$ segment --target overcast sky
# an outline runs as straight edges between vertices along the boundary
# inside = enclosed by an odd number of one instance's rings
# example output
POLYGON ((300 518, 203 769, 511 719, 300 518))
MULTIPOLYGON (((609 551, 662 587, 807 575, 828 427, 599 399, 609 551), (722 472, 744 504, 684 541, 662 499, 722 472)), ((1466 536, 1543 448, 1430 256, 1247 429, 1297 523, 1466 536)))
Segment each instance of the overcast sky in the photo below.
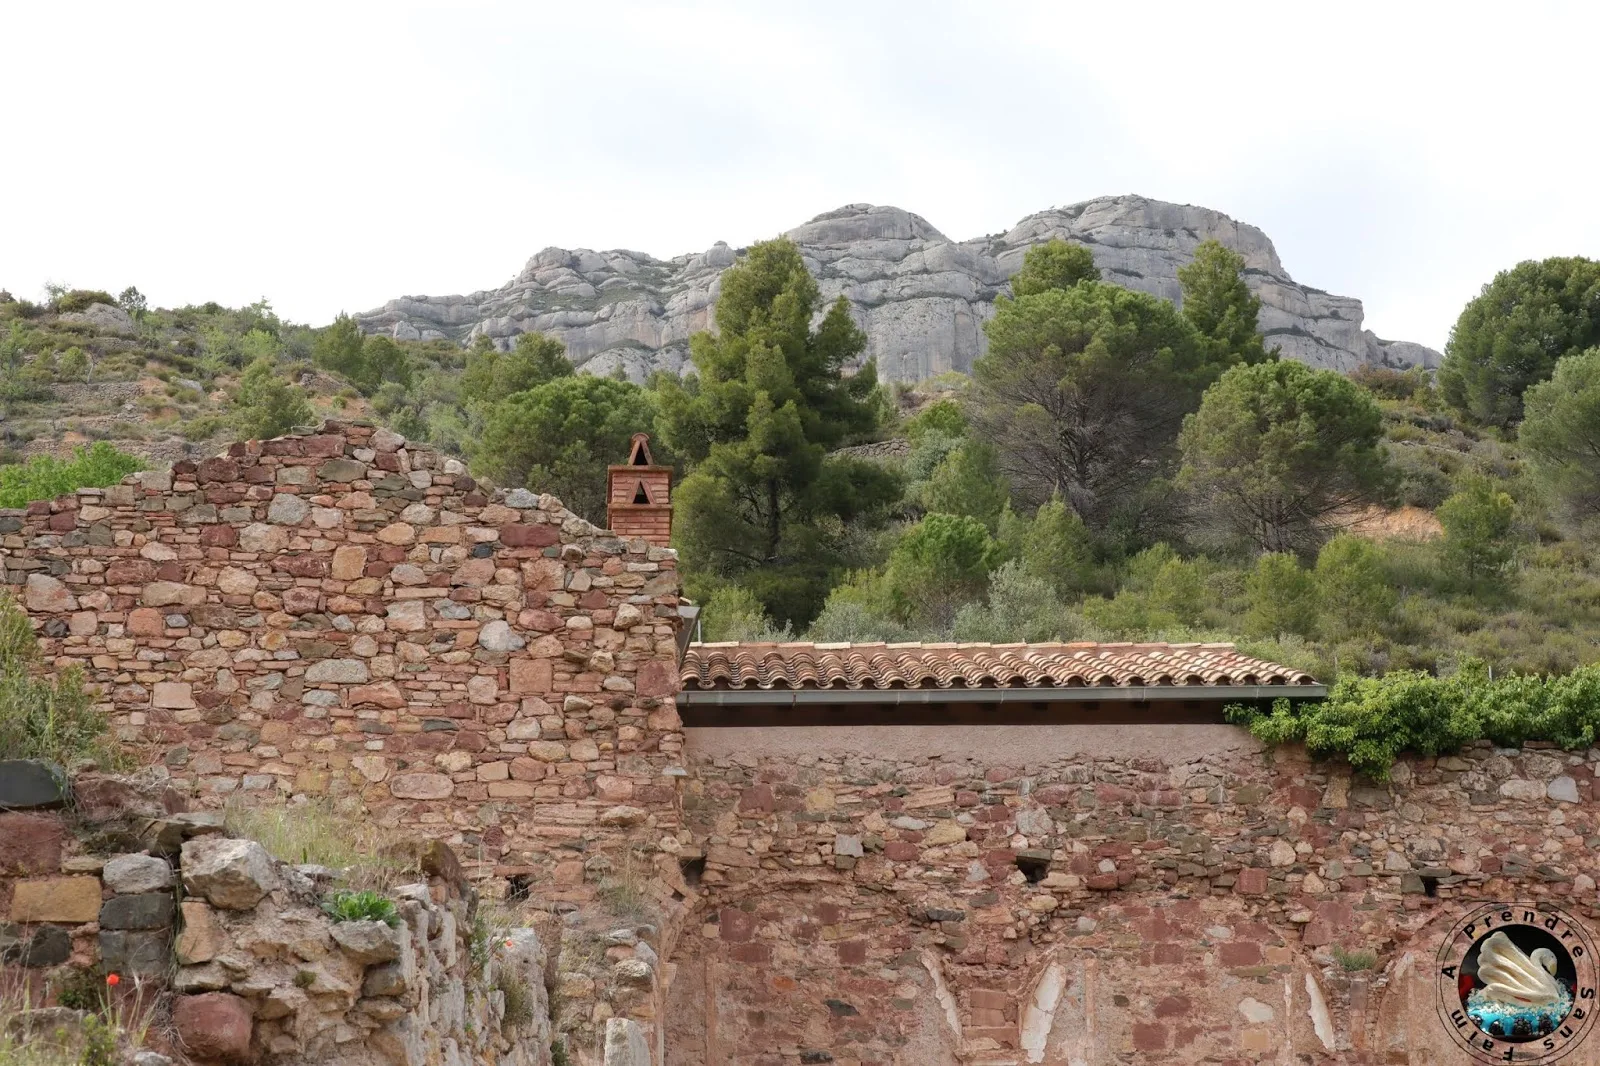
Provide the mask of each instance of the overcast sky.
POLYGON ((1527 257, 1600 254, 1600 147, 1593 47, 1600 38, 1600 7, 1528 3, 1137 3, 667 3, 271 3, 142 4, 4 0, 0 95, 9 116, 0 146, 0 287, 37 299, 47 279, 115 291, 134 283, 158 305, 269 298, 282 315, 314 324, 406 294, 446 294, 500 286, 542 247, 630 247, 663 257, 771 236, 846 202, 893 204, 917 212, 955 240, 1004 230, 1031 211, 1126 192, 1211 207, 1266 230, 1297 281, 1364 300, 1370 329, 1441 348, 1460 307, 1497 271, 1527 257))

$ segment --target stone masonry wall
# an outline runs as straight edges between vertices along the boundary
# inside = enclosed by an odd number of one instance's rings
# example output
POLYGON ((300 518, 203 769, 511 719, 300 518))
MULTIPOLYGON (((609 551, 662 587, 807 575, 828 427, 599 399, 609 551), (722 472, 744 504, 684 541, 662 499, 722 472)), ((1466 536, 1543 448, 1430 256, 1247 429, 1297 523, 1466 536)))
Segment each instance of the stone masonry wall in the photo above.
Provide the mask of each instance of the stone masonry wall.
POLYGON ((33 1000, 66 1002, 68 989, 104 989, 127 1017, 158 1017, 142 1039, 181 1061, 384 1066, 549 1066, 551 1042, 545 949, 535 929, 510 928, 487 935, 475 929, 477 899, 452 851, 437 842, 418 846, 413 880, 390 888, 397 921, 333 921, 322 906, 338 887, 334 870, 276 862, 256 841, 225 836, 220 812, 172 812, 177 798, 155 772, 133 779, 86 773, 68 785, 65 774, 41 762, 0 762, 0 917, 0 992, 21 990, 33 1000))
MULTIPOLYGON (((1365 781, 1292 751, 1263 752, 1241 731, 1237 750, 1169 763, 1156 751, 1097 757, 1040 742, 1035 762, 997 766, 969 748, 917 760, 882 758, 818 729, 788 747, 812 753, 694 753, 707 730, 690 729, 683 855, 704 854, 697 901, 664 951, 667 1065, 832 1063, 886 1066, 1039 1063, 1078 1066, 1118 1063, 1450 1063, 1462 1060, 1437 1019, 1432 963, 1442 936, 1473 900, 1550 902, 1600 933, 1596 854, 1600 846, 1600 751, 1472 749, 1458 756, 1402 762, 1387 785, 1365 781)), ((1588 1043, 1564 1062, 1600 1063, 1600 1044, 1588 1043)))
POLYGON ((674 551, 600 531, 550 498, 524 490, 488 494, 459 464, 367 424, 330 422, 315 434, 236 444, 220 457, 131 476, 119 485, 0 513, 0 570, 33 619, 49 662, 83 668, 122 739, 206 806, 337 794, 387 825, 413 828, 454 845, 473 876, 505 887, 512 876, 535 881, 547 899, 581 901, 591 896, 621 845, 674 828, 682 732, 674 707, 678 586, 674 551))

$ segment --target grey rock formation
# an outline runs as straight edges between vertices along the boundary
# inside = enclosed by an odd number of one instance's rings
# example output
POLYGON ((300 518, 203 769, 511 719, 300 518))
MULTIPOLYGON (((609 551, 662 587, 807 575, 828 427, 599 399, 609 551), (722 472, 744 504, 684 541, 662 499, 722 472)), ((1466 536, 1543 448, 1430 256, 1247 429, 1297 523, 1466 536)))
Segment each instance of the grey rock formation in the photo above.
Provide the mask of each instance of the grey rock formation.
MULTIPOLYGON (((967 372, 986 347, 982 326, 1030 247, 1056 237, 1089 245, 1106 280, 1180 301, 1177 273, 1200 242, 1213 237, 1245 257, 1247 282, 1262 301, 1260 328, 1283 355, 1315 366, 1349 370, 1365 365, 1436 367, 1440 354, 1418 344, 1384 341, 1362 327, 1362 303, 1298 284, 1288 276, 1264 232, 1208 209, 1119 195, 1032 214, 1004 234, 955 243, 917 215, 892 207, 857 204, 826 213, 787 233, 799 246, 827 301, 843 294, 869 339, 868 351, 884 380, 915 382, 949 371, 967 372)), ((486 334, 504 349, 520 332, 541 331, 561 338, 575 364, 595 374, 609 374, 620 368, 637 381, 657 368, 681 373, 688 361, 688 338, 710 327, 721 271, 737 260, 737 251, 720 242, 704 253, 662 261, 635 251, 543 250, 505 287, 464 296, 402 298, 356 318, 365 331, 412 339, 447 338, 467 342, 486 334)))

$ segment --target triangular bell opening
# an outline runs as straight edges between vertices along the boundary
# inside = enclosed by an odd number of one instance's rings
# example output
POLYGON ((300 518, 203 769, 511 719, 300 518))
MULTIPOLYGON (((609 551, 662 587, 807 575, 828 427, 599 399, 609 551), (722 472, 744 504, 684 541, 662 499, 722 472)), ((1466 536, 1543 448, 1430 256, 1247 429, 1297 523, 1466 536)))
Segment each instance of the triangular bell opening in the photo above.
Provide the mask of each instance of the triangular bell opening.
POLYGON ((648 434, 638 433, 632 437, 632 449, 629 460, 629 465, 638 466, 647 466, 654 465, 648 447, 648 434))
POLYGON ((632 502, 635 504, 647 504, 651 502, 643 481, 637 483, 632 502))

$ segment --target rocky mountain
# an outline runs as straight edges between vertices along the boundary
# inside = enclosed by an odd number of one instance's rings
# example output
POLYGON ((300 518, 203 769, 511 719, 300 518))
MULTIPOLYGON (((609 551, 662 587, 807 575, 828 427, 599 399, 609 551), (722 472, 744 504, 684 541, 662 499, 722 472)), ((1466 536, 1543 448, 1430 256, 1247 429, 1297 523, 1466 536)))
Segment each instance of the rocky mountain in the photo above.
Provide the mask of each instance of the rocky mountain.
MULTIPOLYGON (((1260 328, 1285 356, 1319 367, 1350 370, 1362 365, 1435 367, 1440 354, 1417 343, 1382 340, 1362 327, 1362 303, 1297 283, 1288 275, 1264 232, 1209 209, 1128 196, 1101 198, 1028 216, 1004 234, 954 242, 919 216, 895 207, 854 204, 826 213, 790 231, 829 302, 841 293, 850 301, 884 380, 915 382, 949 371, 967 371, 985 349, 983 324, 1029 247, 1056 237, 1089 245, 1106 280, 1180 302, 1177 272, 1200 242, 1213 237, 1245 257, 1247 282, 1262 301, 1260 328)), ((546 248, 531 259, 516 277, 499 289, 446 297, 406 296, 356 318, 365 331, 415 339, 444 338, 469 341, 484 333, 504 347, 520 332, 541 331, 562 338, 573 361, 593 373, 609 374, 619 367, 636 380, 655 369, 682 370, 688 358, 688 338, 710 327, 721 273, 740 253, 721 242, 702 253, 663 260, 635 251, 546 248)))

